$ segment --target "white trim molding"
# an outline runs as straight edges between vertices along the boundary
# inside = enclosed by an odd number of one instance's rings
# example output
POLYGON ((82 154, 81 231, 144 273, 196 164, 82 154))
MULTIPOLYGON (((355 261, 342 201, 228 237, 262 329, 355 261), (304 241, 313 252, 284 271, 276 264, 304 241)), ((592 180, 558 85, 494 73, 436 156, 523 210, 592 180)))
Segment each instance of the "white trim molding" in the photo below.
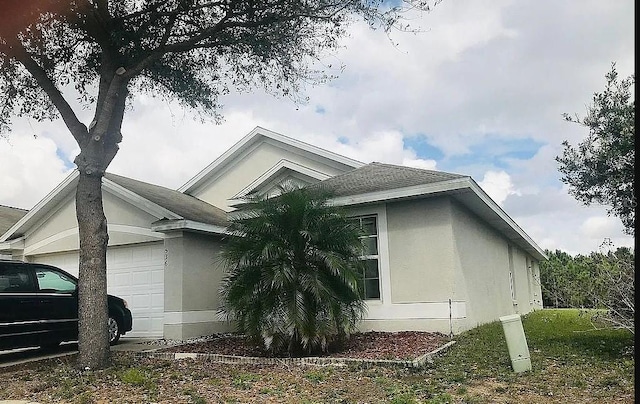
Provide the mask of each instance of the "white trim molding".
POLYGON ((196 311, 164 311, 164 325, 176 325, 194 323, 221 322, 226 321, 226 318, 216 310, 200 310, 196 311))
POLYGON ((376 304, 375 302, 367 301, 368 312, 364 320, 398 320, 421 319, 461 319, 466 318, 466 301, 452 301, 450 306, 449 301, 435 302, 405 303, 383 304, 376 304))
POLYGON ((164 220, 153 223, 151 229, 157 232, 182 231, 188 230, 206 233, 220 234, 223 235, 229 234, 226 227, 203 223, 184 219, 177 220, 164 220))

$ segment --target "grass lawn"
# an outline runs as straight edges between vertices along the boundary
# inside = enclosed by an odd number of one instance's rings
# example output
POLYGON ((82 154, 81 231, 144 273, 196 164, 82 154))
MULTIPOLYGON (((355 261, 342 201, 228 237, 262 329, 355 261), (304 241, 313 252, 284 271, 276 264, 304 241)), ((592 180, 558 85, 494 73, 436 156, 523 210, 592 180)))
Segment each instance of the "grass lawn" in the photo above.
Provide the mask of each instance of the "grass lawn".
POLYGON ((588 315, 575 310, 545 310, 522 317, 534 370, 518 374, 512 372, 506 344, 500 322, 487 324, 455 337, 457 343, 431 366, 420 369, 400 369, 361 366, 331 367, 226 365, 194 360, 169 361, 135 358, 126 354, 114 355, 114 366, 106 370, 80 373, 64 360, 55 360, 22 367, 0 370, 0 399, 27 399, 40 402, 105 403, 236 403, 243 402, 276 403, 578 403, 634 403, 634 338, 630 333, 620 330, 594 330, 588 315))

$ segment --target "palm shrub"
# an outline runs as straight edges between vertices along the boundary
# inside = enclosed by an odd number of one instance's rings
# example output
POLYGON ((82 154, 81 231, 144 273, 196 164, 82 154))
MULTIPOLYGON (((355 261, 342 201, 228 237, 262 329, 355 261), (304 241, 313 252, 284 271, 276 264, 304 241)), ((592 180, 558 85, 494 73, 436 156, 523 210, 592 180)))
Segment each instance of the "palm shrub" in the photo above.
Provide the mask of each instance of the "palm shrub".
POLYGON ((358 286, 363 266, 359 259, 362 249, 359 230, 338 208, 327 203, 329 195, 320 189, 294 188, 283 188, 279 196, 271 198, 263 196, 252 197, 231 220, 230 235, 223 251, 227 272, 222 284, 223 313, 237 322, 238 329, 273 354, 287 351, 289 355, 327 351, 332 343, 341 341, 352 332, 365 313, 366 307, 358 286))

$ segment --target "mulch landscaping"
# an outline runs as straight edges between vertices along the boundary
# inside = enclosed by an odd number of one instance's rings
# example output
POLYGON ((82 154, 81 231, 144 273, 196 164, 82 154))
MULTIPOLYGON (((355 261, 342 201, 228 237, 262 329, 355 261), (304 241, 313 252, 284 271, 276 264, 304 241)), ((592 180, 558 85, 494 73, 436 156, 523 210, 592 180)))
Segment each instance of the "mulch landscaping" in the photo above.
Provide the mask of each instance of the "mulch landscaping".
MULTIPOLYGON (((412 331, 404 331, 402 332, 366 332, 353 334, 343 346, 330 352, 313 356, 376 360, 412 360, 439 348, 451 340, 446 335, 439 333, 412 331)), ((266 357, 271 356, 244 336, 225 334, 211 336, 196 342, 189 342, 162 348, 157 352, 184 353, 200 353, 255 357, 266 357)))

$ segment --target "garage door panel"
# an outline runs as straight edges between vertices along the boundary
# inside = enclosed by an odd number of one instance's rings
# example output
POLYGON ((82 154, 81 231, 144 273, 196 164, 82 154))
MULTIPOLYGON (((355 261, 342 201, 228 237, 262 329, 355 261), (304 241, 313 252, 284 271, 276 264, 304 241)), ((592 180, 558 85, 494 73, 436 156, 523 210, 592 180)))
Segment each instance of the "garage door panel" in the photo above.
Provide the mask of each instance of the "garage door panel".
MULTIPOLYGON (((109 294, 118 296, 126 300, 133 317, 133 330, 126 334, 132 337, 162 337, 164 320, 164 248, 162 243, 155 243, 125 247, 110 247, 107 252, 107 290, 109 294)), ((77 276, 78 272, 78 252, 51 254, 34 257, 34 262, 45 263, 59 267, 77 276)))

